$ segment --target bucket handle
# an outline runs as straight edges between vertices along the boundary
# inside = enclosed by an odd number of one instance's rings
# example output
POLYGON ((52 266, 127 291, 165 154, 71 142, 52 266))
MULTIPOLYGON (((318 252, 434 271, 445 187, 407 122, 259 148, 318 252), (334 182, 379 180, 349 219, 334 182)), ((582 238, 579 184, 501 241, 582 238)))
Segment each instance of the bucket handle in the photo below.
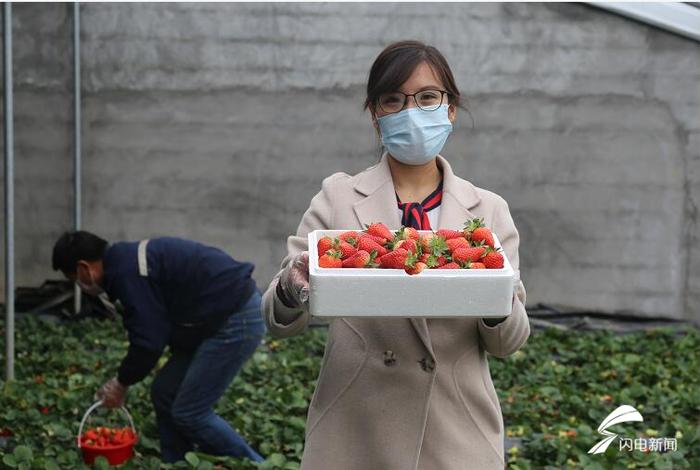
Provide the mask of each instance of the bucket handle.
MULTIPOLYGON (((77 437, 77 446, 80 447, 81 446, 80 439, 83 433, 83 429, 88 417, 92 412, 103 404, 103 400, 98 400, 88 408, 81 421, 77 437)), ((119 408, 127 417, 131 428, 135 433, 136 431, 133 420, 130 414, 124 405, 119 408)))

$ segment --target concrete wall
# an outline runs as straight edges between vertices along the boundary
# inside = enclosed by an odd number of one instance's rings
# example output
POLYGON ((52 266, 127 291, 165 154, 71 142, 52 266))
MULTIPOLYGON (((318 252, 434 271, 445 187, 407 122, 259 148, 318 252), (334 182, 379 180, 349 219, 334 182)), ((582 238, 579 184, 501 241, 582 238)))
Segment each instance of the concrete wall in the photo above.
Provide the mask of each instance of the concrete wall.
MULTIPOLYGON (((507 198, 521 235, 522 275, 529 292, 528 304, 542 302, 609 311, 630 310, 676 317, 700 318, 700 232, 697 209, 700 198, 700 44, 581 4, 88 4, 82 6, 85 173, 85 227, 116 240, 168 234, 193 238, 225 248, 236 257, 255 260, 258 285, 265 287, 285 252, 285 236, 293 231, 324 176, 336 171, 357 172, 376 161, 378 148, 368 117, 360 110, 367 73, 375 56, 391 41, 413 37, 435 45, 447 56, 475 122, 463 112, 444 152, 460 175, 507 198)), ((71 226, 70 14, 67 5, 15 5, 18 182, 17 189, 18 284, 36 284, 48 275, 49 249, 56 235, 71 226)))

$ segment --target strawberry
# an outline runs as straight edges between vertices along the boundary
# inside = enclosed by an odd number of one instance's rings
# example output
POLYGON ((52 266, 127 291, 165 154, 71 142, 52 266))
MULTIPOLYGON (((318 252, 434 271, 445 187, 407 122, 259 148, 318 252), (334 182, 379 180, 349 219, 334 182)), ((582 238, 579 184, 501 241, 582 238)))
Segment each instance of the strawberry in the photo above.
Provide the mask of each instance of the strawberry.
POLYGON ((471 240, 471 235, 474 230, 481 227, 484 227, 483 218, 475 218, 470 220, 465 223, 465 227, 463 230, 463 235, 467 240, 471 240))
POLYGON ((471 241, 474 245, 479 246, 485 245, 492 247, 494 246, 494 239, 492 233, 490 229, 486 227, 481 227, 474 230, 471 234, 471 241))
POLYGON ((481 245, 494 246, 494 240, 490 229, 487 228, 484 224, 483 218, 476 218, 465 223, 464 233, 464 237, 472 242, 473 245, 477 246, 481 245))
POLYGON ((348 242, 341 240, 338 245, 337 249, 341 254, 341 259, 346 259, 352 256, 357 252, 357 248, 348 242))
POLYGON ((421 247, 423 252, 429 252, 430 250, 431 244, 436 236, 433 232, 432 234, 430 234, 424 235, 419 237, 418 242, 421 247))
POLYGON ((358 232, 354 231, 348 231, 339 235, 338 238, 342 241, 346 242, 354 246, 356 245, 358 238, 359 240, 360 235, 358 232))
POLYGON ((439 269, 460 269, 460 267, 457 263, 453 262, 449 262, 451 263, 447 263, 439 267, 439 269))
POLYGON ((405 272, 410 275, 414 275, 418 274, 428 267, 427 266, 426 264, 418 261, 418 262, 414 263, 413 267, 407 267, 405 268, 405 272))
POLYGON ((414 253, 409 253, 409 254, 405 262, 405 267, 404 269, 406 273, 410 275, 414 275, 418 274, 428 267, 427 265, 419 260, 418 256, 414 253))
POLYGON ((319 240, 317 245, 319 256, 334 248, 337 240, 327 236, 324 236, 319 240))
POLYGON ((484 269, 486 268, 484 264, 485 263, 477 262, 471 262, 468 267, 470 268, 468 269, 484 269))
POLYGON ((464 238, 460 236, 459 238, 455 238, 449 239, 446 242, 447 245, 451 252, 453 252, 458 248, 468 248, 469 246, 469 242, 464 238))
POLYGON ((463 264, 468 261, 474 262, 481 258, 485 253, 485 249, 482 247, 475 247, 461 248, 461 247, 454 250, 452 254, 452 260, 460 264, 463 264))
POLYGON ((398 248, 382 256, 380 260, 380 267, 388 269, 404 269, 406 260, 409 254, 408 251, 402 248, 398 248))
POLYGON ((339 268, 343 267, 343 263, 341 260, 341 255, 338 251, 330 250, 328 252, 320 257, 318 262, 320 268, 339 268))
POLYGON ((504 264, 504 258, 502 254, 498 250, 494 249, 490 249, 482 259, 482 262, 487 269, 498 269, 503 268, 504 264))
POLYGON ((372 240, 378 244, 384 247, 387 243, 388 240, 385 238, 369 234, 370 233, 363 233, 360 238, 368 238, 372 240))
POLYGON ((355 254, 350 257, 342 262, 342 268, 356 268, 375 267, 374 259, 376 255, 376 251, 371 254, 366 251, 362 250, 358 250, 355 254))
POLYGON ((422 253, 420 257, 419 256, 419 261, 427 264, 432 255, 426 252, 422 253))
POLYGON ((425 262, 428 268, 438 268, 448 263, 448 260, 444 256, 428 255, 427 258, 424 256, 428 254, 424 254, 419 261, 425 262))
POLYGON ((469 261, 469 257, 468 248, 459 247, 454 249, 451 256, 453 262, 463 265, 464 263, 469 261))
POLYGON ((436 233, 437 235, 442 237, 446 240, 463 237, 463 233, 461 231, 448 229, 439 229, 436 233))
POLYGON ((418 245, 416 240, 410 238, 408 239, 399 240, 394 246, 394 249, 398 248, 402 248, 406 250, 411 253, 418 253, 418 245))
POLYGON ((431 234, 425 236, 420 239, 420 243, 422 251, 429 253, 436 256, 440 256, 447 252, 448 246, 445 238, 436 234, 431 234))
POLYGON ((387 226, 382 223, 373 223, 368 225, 366 229, 366 233, 375 236, 389 240, 393 238, 392 234, 387 227, 387 226))
POLYGON ((405 240, 409 239, 418 240, 420 236, 415 228, 402 226, 398 231, 395 238, 405 240))
POLYGON ((377 256, 381 257, 388 252, 388 250, 368 236, 362 236, 359 240, 357 246, 357 250, 363 250, 369 253, 375 250, 377 256))

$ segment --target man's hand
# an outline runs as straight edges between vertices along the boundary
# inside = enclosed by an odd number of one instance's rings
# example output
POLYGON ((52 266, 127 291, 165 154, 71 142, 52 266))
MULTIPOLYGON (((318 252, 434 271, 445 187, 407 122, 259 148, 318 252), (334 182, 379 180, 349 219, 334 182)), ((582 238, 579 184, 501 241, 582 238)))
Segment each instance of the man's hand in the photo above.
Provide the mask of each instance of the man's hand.
POLYGON ((122 385, 116 378, 112 378, 102 385, 96 394, 96 397, 102 401, 103 406, 110 408, 117 408, 123 406, 125 401, 128 386, 122 385))

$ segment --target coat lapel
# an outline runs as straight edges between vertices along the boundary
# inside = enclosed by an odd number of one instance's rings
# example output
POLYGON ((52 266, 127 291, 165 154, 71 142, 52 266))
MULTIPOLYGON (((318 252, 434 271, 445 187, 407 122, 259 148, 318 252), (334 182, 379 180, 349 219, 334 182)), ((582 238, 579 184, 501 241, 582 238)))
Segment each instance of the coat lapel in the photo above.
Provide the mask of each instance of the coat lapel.
MULTIPOLYGON (((355 185, 355 190, 367 197, 353 204, 353 209, 362 228, 374 222, 383 222, 388 225, 389 229, 395 230, 400 227, 401 220, 397 206, 395 191, 388 162, 388 157, 385 153, 379 163, 365 172, 355 185)), ((440 208, 439 228, 461 229, 466 221, 475 216, 468 210, 481 200, 472 184, 454 175, 448 162, 442 156, 437 155, 438 163, 443 173, 443 197, 440 208)), ((424 345, 431 355, 435 359, 426 319, 422 318, 409 318, 410 321, 424 345)))
POLYGON ((469 210, 480 202, 480 198, 473 185, 467 181, 456 176, 453 172, 449 163, 441 155, 437 156, 438 163, 443 172, 443 198, 440 207, 440 214, 438 224, 440 228, 460 230, 464 227, 464 222, 476 216, 469 210))
POLYGON ((378 164, 364 172, 355 185, 355 190, 367 197, 357 202, 352 206, 362 228, 374 222, 383 222, 392 230, 398 230, 401 220, 399 214, 394 187, 386 153, 378 164))

